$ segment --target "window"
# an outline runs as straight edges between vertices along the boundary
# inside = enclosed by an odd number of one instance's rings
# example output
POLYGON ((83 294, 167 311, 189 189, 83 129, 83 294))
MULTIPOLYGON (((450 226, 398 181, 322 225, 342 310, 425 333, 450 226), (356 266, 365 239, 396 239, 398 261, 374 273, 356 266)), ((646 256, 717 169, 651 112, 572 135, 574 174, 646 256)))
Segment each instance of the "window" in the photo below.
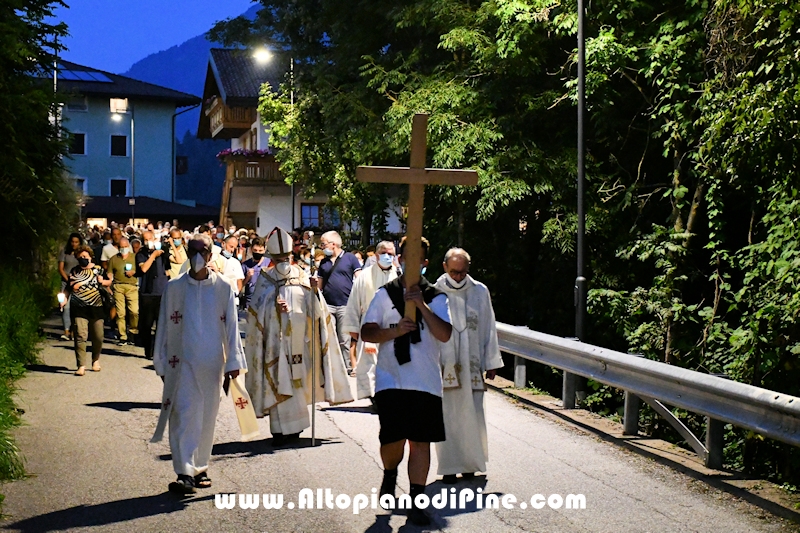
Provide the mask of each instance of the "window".
POLYGON ((128 98, 123 99, 117 98, 110 98, 110 113, 128 113, 128 98))
POLYGON ((67 109, 70 111, 75 111, 84 112, 88 111, 88 105, 86 97, 82 96, 77 96, 69 99, 67 103, 67 109))
POLYGON ((86 133, 71 133, 69 136, 69 153, 75 155, 86 155, 86 133))
POLYGON ((110 179, 110 196, 127 196, 127 179, 110 179))
POLYGON ((302 227, 320 227, 320 212, 322 205, 306 204, 301 204, 301 223, 302 227))
POLYGON ((75 188, 79 193, 86 194, 86 179, 82 178, 74 178, 73 183, 74 181, 74 186, 75 188))
POLYGON ((341 224, 338 208, 327 206, 323 204, 301 204, 301 221, 302 227, 335 228, 339 228, 341 224))
POLYGON ((118 156, 127 157, 127 136, 121 135, 111 135, 111 156, 118 156))

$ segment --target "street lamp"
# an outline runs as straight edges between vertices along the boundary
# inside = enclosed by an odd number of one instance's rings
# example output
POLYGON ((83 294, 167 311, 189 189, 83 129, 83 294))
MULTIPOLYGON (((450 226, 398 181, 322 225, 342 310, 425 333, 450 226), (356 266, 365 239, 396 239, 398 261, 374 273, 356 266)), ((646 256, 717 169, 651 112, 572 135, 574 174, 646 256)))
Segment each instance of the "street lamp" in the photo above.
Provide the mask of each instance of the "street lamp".
MULTIPOLYGON (((260 47, 253 52, 253 56, 258 63, 263 65, 271 61, 273 54, 265 47, 260 47)), ((296 205, 295 207, 295 185, 293 181, 290 186, 291 204, 291 228, 293 232, 295 228, 296 205)), ((293 58, 290 56, 290 108, 293 116, 294 108, 294 91, 293 58)))
MULTIPOLYGON (((585 138, 584 134, 585 114, 585 14, 584 0, 577 0, 578 17, 577 40, 578 55, 577 84, 578 98, 577 121, 577 239, 576 247, 577 263, 577 271, 574 289, 574 295, 576 312, 575 325, 575 335, 579 341, 586 341, 585 335, 587 312, 587 300, 588 284, 585 275, 585 222, 586 218, 585 207, 585 138)), ((575 409, 575 398, 577 389, 581 387, 579 377, 565 371, 563 375, 562 404, 565 409, 575 409)))
POLYGON ((110 98, 110 104, 111 118, 116 122, 121 122, 123 114, 130 112, 130 128, 131 150, 131 197, 135 197, 135 128, 134 111, 132 103, 126 98, 110 98))

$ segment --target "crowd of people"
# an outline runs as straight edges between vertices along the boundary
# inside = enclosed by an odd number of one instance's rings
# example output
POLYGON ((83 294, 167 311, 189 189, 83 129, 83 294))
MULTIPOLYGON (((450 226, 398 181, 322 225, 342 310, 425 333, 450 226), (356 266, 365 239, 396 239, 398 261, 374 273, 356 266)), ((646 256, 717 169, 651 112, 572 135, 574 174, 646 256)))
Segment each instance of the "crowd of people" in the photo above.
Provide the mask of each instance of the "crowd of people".
POLYGON ((252 230, 208 224, 184 231, 175 222, 139 228, 116 226, 71 234, 58 260, 64 288, 60 297, 65 339, 74 341, 78 377, 88 369, 98 372, 106 324, 119 345, 138 344, 164 381, 162 408, 154 440, 160 440, 169 422, 169 438, 177 480, 170 484, 170 491, 186 495, 211 485, 208 468, 221 387, 227 390, 232 381, 242 400, 237 411, 244 436, 247 417, 269 417, 272 447, 289 445, 311 424, 307 407, 315 400, 338 404, 354 401, 348 377, 355 378, 356 397, 371 400, 379 417, 381 454, 385 469, 380 491, 381 506, 394 509, 397 469, 408 443, 409 520, 420 525, 430 522, 415 498, 424 492, 430 464, 430 443, 435 443, 442 482, 452 484, 485 471, 488 452, 483 397, 487 382, 502 365, 488 288, 468 275, 472 259, 464 249, 450 248, 442 263, 444 274, 432 283, 425 279, 430 244, 422 238, 420 265, 404 265, 405 242, 383 241, 363 252, 345 252, 339 233, 290 233, 278 227, 262 238, 252 230), (407 268, 419 269, 419 281, 406 284, 407 268), (244 347, 240 341, 239 321, 246 319, 244 347), (85 348, 92 341, 91 362, 85 348))

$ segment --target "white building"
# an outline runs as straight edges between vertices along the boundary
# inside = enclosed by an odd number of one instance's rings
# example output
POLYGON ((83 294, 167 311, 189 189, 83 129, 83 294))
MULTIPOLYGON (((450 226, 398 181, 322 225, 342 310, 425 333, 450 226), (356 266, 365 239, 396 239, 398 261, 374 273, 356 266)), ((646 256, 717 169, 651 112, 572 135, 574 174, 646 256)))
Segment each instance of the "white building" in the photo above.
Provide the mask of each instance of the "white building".
MULTIPOLYGON (((239 227, 255 228, 259 235, 264 235, 276 226, 295 229, 343 229, 336 209, 327 207, 328 196, 319 194, 307 199, 300 186, 293 188, 286 184, 270 151, 268 128, 262 124, 257 108, 262 84, 268 82, 276 89, 289 65, 279 65, 277 61, 259 62, 254 58, 251 50, 233 49, 211 49, 203 93, 203 105, 197 135, 201 139, 231 139, 230 153, 224 156, 226 179, 222 193, 220 223, 226 226, 233 224, 239 227)), ((393 209, 389 212, 389 232, 398 234, 401 230, 400 220, 393 209)), ((357 226, 349 225, 355 230, 357 226)))

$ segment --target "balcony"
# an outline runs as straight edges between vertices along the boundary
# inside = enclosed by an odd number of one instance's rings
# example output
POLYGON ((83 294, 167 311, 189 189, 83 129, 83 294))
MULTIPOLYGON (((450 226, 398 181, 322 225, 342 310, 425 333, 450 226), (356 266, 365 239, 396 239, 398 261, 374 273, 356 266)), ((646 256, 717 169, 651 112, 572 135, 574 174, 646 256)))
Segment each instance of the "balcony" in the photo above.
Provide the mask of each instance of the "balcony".
POLYGON ((272 155, 263 157, 251 157, 231 156, 224 158, 227 166, 226 175, 228 183, 238 186, 245 185, 285 184, 284 179, 279 170, 279 166, 272 155))
POLYGON ((209 117, 211 134, 212 138, 221 139, 227 139, 236 138, 249 131, 252 125, 257 119, 257 111, 255 108, 235 107, 227 107, 219 97, 215 97, 205 110, 205 114, 209 117))

